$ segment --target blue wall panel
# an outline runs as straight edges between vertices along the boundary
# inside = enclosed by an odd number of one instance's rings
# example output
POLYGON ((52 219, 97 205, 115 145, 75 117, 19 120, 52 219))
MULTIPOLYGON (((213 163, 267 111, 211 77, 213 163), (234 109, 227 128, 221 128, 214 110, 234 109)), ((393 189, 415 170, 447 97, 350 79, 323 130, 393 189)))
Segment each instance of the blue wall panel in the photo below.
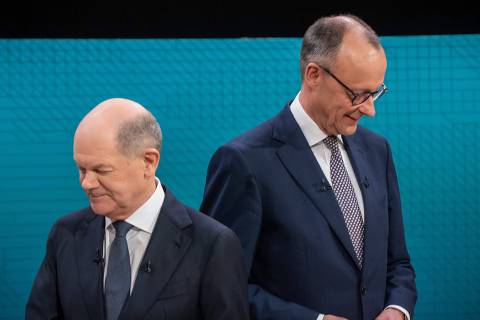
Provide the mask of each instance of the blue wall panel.
MULTIPOLYGON (((0 40, 0 319, 22 318, 25 304, 34 277, 44 253, 46 237, 52 223, 63 215, 88 204, 78 184, 77 172, 72 157, 72 137, 76 126, 85 113, 102 100, 113 97, 126 97, 137 101, 149 108, 159 120, 164 133, 164 146, 158 175, 181 200, 197 209, 200 204, 207 165, 211 155, 220 144, 276 114, 299 90, 298 60, 301 39, 246 39, 165 40, 0 40)), ((475 319, 480 310, 480 196, 479 176, 480 160, 480 35, 460 36, 382 37, 389 61, 386 82, 390 90, 377 104, 377 117, 363 120, 364 125, 386 136, 392 145, 401 188, 408 245, 417 274, 419 297, 415 319, 475 319)))

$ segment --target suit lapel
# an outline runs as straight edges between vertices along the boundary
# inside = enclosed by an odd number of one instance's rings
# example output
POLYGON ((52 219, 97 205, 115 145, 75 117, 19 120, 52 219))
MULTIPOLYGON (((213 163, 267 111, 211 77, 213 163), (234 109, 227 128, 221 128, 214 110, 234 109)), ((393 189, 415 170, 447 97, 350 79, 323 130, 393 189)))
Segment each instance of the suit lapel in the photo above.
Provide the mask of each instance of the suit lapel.
POLYGON ((184 206, 180 204, 167 189, 165 199, 160 212, 153 232, 140 266, 132 293, 119 319, 138 319, 143 318, 151 306, 158 298, 167 283, 191 244, 190 227, 192 222, 184 206), (149 268, 147 271, 147 264, 149 268))
POLYGON ((103 266, 102 253, 104 233, 104 218, 95 214, 88 208, 89 214, 75 234, 75 247, 78 272, 82 294, 84 300, 91 319, 103 319, 103 266))
POLYGON ((311 150, 301 130, 292 115, 288 104, 277 118, 274 129, 273 138, 286 143, 277 150, 278 157, 285 167, 303 191, 304 191, 328 222, 339 239, 357 266, 357 258, 352 244, 341 212, 332 189, 311 150))
POLYGON ((365 151, 358 139, 358 130, 356 135, 346 137, 343 136, 344 143, 361 190, 364 204, 364 253, 363 272, 369 271, 369 266, 373 265, 376 257, 381 256, 378 250, 380 242, 383 238, 384 230, 386 230, 386 226, 382 225, 384 222, 384 217, 382 217, 382 211, 375 207, 375 195, 370 184, 375 183, 372 180, 372 169, 367 159, 365 151))

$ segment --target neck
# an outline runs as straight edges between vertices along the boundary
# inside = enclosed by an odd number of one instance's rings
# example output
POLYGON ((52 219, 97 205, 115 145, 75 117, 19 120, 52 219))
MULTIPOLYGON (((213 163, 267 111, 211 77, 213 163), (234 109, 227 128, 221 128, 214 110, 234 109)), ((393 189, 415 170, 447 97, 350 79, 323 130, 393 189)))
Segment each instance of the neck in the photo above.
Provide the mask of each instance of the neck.
POLYGON ((125 220, 127 219, 139 208, 153 195, 155 191, 157 186, 157 182, 155 178, 153 176, 153 179, 146 184, 147 186, 144 193, 137 199, 139 199, 127 212, 113 215, 107 215, 107 217, 111 219, 113 221, 121 220, 125 220))
POLYGON ((328 130, 322 124, 320 120, 319 122, 318 114, 315 110, 315 106, 313 104, 312 100, 307 92, 308 89, 302 87, 302 89, 299 95, 299 101, 304 110, 307 114, 315 123, 325 134, 330 135, 328 130))

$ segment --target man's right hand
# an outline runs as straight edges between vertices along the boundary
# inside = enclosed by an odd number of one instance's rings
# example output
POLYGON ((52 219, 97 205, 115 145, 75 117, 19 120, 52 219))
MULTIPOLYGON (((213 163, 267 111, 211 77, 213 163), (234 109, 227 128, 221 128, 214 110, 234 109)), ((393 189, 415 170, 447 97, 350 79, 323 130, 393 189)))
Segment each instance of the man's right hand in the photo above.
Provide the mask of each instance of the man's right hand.
POLYGON ((349 320, 346 318, 333 315, 325 315, 323 319, 324 320, 349 320))

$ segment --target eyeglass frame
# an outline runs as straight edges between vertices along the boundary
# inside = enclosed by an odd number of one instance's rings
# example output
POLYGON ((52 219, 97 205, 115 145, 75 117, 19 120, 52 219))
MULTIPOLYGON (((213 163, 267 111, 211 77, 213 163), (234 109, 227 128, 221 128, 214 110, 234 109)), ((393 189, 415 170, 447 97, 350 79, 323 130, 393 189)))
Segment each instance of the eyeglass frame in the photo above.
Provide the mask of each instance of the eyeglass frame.
POLYGON ((368 100, 371 96, 372 97, 372 101, 376 101, 377 100, 383 95, 390 90, 389 89, 383 82, 379 87, 379 89, 373 92, 365 92, 360 94, 356 93, 334 75, 329 69, 317 64, 317 65, 335 80, 352 95, 352 106, 356 106, 361 104, 368 100), (361 97, 365 94, 365 98, 360 102, 354 103, 354 101, 360 97, 361 97))

